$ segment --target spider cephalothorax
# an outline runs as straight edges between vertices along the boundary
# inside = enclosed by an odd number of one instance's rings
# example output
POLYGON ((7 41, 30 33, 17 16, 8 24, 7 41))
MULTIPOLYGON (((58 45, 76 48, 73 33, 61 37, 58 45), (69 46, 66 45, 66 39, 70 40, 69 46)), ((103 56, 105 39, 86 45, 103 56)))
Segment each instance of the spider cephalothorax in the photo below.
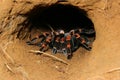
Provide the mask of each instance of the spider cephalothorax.
POLYGON ((86 49, 90 51, 91 49, 91 47, 89 46, 91 42, 90 41, 87 36, 84 36, 84 34, 93 34, 96 32, 92 29, 88 29, 90 30, 84 29, 75 29, 71 30, 68 32, 66 32, 63 30, 54 31, 50 32, 44 32, 39 35, 26 43, 29 45, 36 45, 40 47, 40 51, 43 51, 44 52, 48 50, 49 49, 51 49, 53 54, 60 53, 62 53, 66 55, 68 60, 69 59, 72 57, 72 53, 76 50, 81 46, 82 46, 86 49), (39 40, 39 42, 35 42, 38 40, 39 40))

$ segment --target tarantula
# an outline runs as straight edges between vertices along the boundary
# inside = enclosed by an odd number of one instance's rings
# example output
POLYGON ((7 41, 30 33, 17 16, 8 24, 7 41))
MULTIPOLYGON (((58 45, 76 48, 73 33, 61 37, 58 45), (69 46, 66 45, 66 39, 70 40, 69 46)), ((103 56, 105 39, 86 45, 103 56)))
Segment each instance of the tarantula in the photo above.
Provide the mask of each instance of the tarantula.
POLYGON ((89 30, 85 29, 74 29, 72 30, 68 31, 70 32, 66 32, 63 30, 61 30, 49 32, 44 32, 39 35, 38 35, 34 38, 32 40, 25 42, 29 45, 35 45, 40 47, 40 51, 43 51, 44 52, 48 50, 49 49, 51 49, 53 54, 60 53, 62 53, 66 55, 67 59, 71 59, 72 56, 74 51, 76 50, 81 46, 82 46, 86 49, 90 51, 91 49, 92 48, 88 45, 91 43, 89 39, 84 35, 89 34, 87 35, 92 34, 93 34, 96 32, 92 29, 89 30), (36 41, 39 40, 38 42, 36 41))

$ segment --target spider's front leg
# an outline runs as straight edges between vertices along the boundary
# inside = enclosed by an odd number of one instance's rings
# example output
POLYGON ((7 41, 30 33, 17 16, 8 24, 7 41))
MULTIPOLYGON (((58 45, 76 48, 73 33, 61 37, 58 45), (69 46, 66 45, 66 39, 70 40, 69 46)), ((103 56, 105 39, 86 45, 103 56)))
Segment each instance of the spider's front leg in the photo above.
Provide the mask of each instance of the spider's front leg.
POLYGON ((39 50, 44 52, 48 50, 49 48, 48 44, 45 42, 44 41, 41 45, 39 50))
POLYGON ((49 32, 46 32, 42 33, 38 35, 37 35, 32 39, 31 40, 26 42, 28 45, 34 45, 41 46, 41 44, 46 38, 49 34, 49 32))
POLYGON ((83 38, 81 42, 82 46, 83 46, 88 50, 90 51, 92 49, 83 38))
POLYGON ((55 54, 57 53, 57 50, 59 50, 60 45, 59 47, 60 43, 60 38, 61 37, 57 36, 54 38, 53 45, 52 53, 55 54))
POLYGON ((67 42, 66 49, 67 55, 67 59, 71 59, 73 55, 72 56, 72 51, 70 42, 67 42))
POLYGON ((90 35, 95 33, 95 30, 93 29, 87 29, 82 28, 78 29, 74 29, 69 32, 71 35, 74 35, 75 33, 84 34, 90 35))
POLYGON ((36 37, 31 40, 26 42, 28 45, 34 45, 34 41, 35 42, 37 38, 36 37))
POLYGON ((65 53, 67 57, 67 59, 71 59, 72 57, 72 46, 73 48, 72 42, 72 38, 70 34, 67 34, 66 37, 65 45, 65 49, 63 51, 64 55, 65 53))
POLYGON ((59 31, 58 33, 57 31, 53 33, 52 42, 52 54, 56 54, 60 48, 60 38, 59 31))
POLYGON ((79 30, 79 34, 88 34, 88 35, 96 33, 95 32, 95 30, 93 29, 86 29, 82 28, 84 29, 77 29, 79 30))

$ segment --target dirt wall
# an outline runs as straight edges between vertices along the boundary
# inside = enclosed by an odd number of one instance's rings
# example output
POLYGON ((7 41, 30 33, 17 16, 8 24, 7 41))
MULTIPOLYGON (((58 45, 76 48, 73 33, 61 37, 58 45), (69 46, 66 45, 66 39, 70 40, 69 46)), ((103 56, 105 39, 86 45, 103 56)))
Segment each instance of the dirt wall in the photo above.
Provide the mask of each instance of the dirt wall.
POLYGON ((120 23, 119 24, 120 18, 120 9, 119 11, 120 5, 120 1, 118 0, 115 1, 113 0, 68 0, 68 2, 64 2, 60 4, 71 4, 75 6, 78 6, 83 9, 86 10, 89 16, 93 22, 95 27, 96 33, 96 39, 93 44, 93 50, 89 52, 84 51, 86 50, 81 50, 81 49, 77 51, 72 60, 71 60, 67 62, 71 64, 67 66, 60 63, 57 63, 48 58, 45 57, 35 56, 32 54, 25 54, 28 53, 25 48, 30 49, 34 47, 28 47, 25 43, 24 41, 20 41, 16 39, 16 35, 19 31, 19 28, 17 24, 18 24, 24 20, 26 19, 22 17, 18 14, 22 14, 32 9, 35 5, 40 4, 46 4, 48 5, 53 4, 57 2, 56 0, 10 0, 4 1, 6 0, 0 0, 0 43, 1 48, 0 51, 1 55, 0 60, 0 80, 8 80, 6 79, 12 80, 16 80, 16 79, 20 80, 24 79, 25 80, 42 80, 40 79, 49 80, 79 80, 119 80, 120 78, 120 71, 119 73, 120 68, 120 64, 119 59, 120 54, 119 46, 120 48, 119 40, 120 42, 120 37, 119 33, 120 29, 119 27, 120 23), (5 54, 11 55, 12 59, 7 57, 7 61, 4 55, 7 55, 5 54), (84 55, 80 53, 85 52, 84 55), (48 75, 51 77, 46 77, 46 75, 48 75), (9 70, 9 66, 11 66, 10 68, 9 70), (13 72, 9 71, 12 70, 13 72), (42 66, 42 68, 39 67, 42 66), (46 66, 51 66, 49 67, 46 66))

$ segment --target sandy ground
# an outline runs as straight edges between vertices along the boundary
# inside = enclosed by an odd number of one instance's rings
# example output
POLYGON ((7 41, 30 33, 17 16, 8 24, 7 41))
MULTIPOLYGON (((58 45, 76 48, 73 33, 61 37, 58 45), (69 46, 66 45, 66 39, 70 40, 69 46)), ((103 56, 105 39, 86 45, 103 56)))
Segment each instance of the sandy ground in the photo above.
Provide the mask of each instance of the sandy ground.
MULTIPOLYGON (((71 60, 67 60, 64 55, 58 54, 56 56, 63 59, 69 63, 69 65, 67 65, 52 59, 43 55, 37 55, 27 52, 32 49, 37 50, 40 48, 34 46, 30 46, 26 45, 25 41, 16 39, 14 35, 9 36, 11 35, 9 34, 16 29, 15 27, 18 22, 18 21, 22 21, 22 19, 18 17, 17 19, 12 16, 14 18, 11 18, 11 16, 18 12, 25 7, 27 7, 21 12, 28 11, 33 6, 39 2, 48 3, 53 3, 56 1, 54 0, 43 0, 45 1, 39 0, 31 0, 31 1, 33 5, 27 4, 25 6, 24 0, 14 0, 18 2, 13 4, 13 0, 8 0, 9 1, 1 0, 0 1, 0 12, 1 10, 0 19, 0 56, 0 80, 120 80, 120 57, 119 59, 120 53, 120 48, 119 50, 120 44, 119 45, 120 38, 120 34, 119 36, 120 30, 120 26, 119 28, 120 22, 120 2, 119 0, 113 1, 115 0, 80 0, 74 1, 76 0, 70 0, 69 2, 74 5, 79 6, 88 11, 88 13, 94 23, 96 32, 96 39, 94 43, 93 44, 93 48, 91 52, 87 51, 83 48, 79 48, 74 54, 73 58, 71 60), (8 25, 12 26, 10 28, 5 26, 10 26, 8 25), (7 23, 12 22, 11 25, 7 23), (12 7, 12 11, 11 13, 11 9, 12 7)), ((48 51, 49 55, 52 51, 48 51)), ((30 2, 28 1, 30 0, 25 0, 26 1, 30 2)))
MULTIPOLYGON (((81 72, 83 72, 80 67, 84 66, 85 60, 83 59, 88 57, 87 56, 91 53, 85 50, 86 49, 81 48, 75 52, 73 58, 71 60, 67 60, 65 56, 61 54, 57 54, 54 56, 56 56, 67 61, 69 65, 64 64, 49 57, 42 55, 37 55, 33 53, 29 53, 29 50, 38 50, 39 48, 35 46, 27 46, 29 45, 25 44, 25 41, 22 41, 18 40, 14 43, 9 43, 7 46, 6 52, 9 54, 14 61, 15 62, 14 65, 11 65, 11 63, 6 63, 11 67, 13 67, 13 72, 12 72, 8 69, 7 69, 5 64, 4 59, 1 58, 1 61, 3 61, 1 67, 3 67, 2 71, 0 71, 5 73, 3 75, 2 73, 0 74, 4 76, 2 80, 7 80, 9 78, 13 79, 11 80, 16 80, 16 77, 20 77, 17 79, 20 80, 23 78, 27 78, 31 80, 43 80, 41 79, 48 80, 70 80, 74 78, 72 77, 76 78, 73 75, 79 72, 79 76, 81 72)), ((48 51, 49 55, 51 51, 48 51)), ((76 75, 77 76, 78 74, 76 75)))

